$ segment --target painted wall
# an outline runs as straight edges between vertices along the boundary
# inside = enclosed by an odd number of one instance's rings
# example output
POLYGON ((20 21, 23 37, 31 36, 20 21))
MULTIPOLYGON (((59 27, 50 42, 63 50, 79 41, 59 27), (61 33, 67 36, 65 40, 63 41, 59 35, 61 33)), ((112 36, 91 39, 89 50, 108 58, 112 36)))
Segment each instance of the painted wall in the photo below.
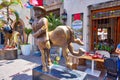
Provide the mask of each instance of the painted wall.
POLYGON ((84 46, 80 46, 76 44, 74 44, 74 49, 77 50, 81 47, 85 49, 85 50, 89 50, 88 43, 88 35, 89 37, 88 29, 87 24, 88 26, 88 16, 87 18, 88 14, 88 8, 86 8, 90 5, 91 5, 95 4, 93 5, 104 2, 110 1, 112 0, 64 0, 64 10, 65 8, 68 15, 67 18, 67 25, 71 26, 72 14, 79 13, 83 13, 83 41, 85 45, 84 46))

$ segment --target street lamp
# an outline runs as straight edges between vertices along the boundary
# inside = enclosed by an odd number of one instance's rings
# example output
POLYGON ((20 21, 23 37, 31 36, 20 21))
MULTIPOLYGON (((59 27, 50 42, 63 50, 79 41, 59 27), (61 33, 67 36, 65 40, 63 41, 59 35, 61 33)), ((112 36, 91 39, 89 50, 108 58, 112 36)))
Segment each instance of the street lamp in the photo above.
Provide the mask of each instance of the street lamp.
POLYGON ((65 8, 63 14, 62 12, 62 17, 63 23, 65 26, 67 19, 67 14, 65 8))

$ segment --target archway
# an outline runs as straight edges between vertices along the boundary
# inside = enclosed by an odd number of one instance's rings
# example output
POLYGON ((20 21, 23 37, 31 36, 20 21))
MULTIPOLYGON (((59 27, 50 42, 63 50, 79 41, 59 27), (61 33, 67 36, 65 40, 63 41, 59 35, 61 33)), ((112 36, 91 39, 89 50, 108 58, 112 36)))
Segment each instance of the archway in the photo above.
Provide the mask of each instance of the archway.
POLYGON ((15 21, 17 20, 13 21, 13 22, 11 26, 13 30, 18 31, 21 35, 22 40, 24 43, 25 39, 25 34, 23 28, 24 30, 25 25, 22 19, 18 19, 20 20, 15 21))

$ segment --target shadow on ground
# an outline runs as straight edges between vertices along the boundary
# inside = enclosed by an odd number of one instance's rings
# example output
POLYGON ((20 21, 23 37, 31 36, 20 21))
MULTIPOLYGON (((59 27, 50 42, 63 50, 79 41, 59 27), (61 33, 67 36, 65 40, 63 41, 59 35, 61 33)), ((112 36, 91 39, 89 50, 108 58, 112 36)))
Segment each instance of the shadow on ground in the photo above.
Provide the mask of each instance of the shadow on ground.
POLYGON ((31 75, 23 74, 16 74, 18 75, 13 75, 13 76, 12 80, 32 80, 32 76, 31 75))

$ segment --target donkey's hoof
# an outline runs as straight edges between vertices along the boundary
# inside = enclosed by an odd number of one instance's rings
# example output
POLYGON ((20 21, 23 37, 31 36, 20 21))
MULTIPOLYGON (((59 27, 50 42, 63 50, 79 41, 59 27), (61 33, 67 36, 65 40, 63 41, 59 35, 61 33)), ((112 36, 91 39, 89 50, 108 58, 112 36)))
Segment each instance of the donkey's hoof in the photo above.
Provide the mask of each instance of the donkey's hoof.
POLYGON ((53 65, 51 61, 48 63, 48 67, 49 66, 53 65))
POLYGON ((42 70, 44 72, 48 72, 48 68, 47 67, 43 67, 42 70))

